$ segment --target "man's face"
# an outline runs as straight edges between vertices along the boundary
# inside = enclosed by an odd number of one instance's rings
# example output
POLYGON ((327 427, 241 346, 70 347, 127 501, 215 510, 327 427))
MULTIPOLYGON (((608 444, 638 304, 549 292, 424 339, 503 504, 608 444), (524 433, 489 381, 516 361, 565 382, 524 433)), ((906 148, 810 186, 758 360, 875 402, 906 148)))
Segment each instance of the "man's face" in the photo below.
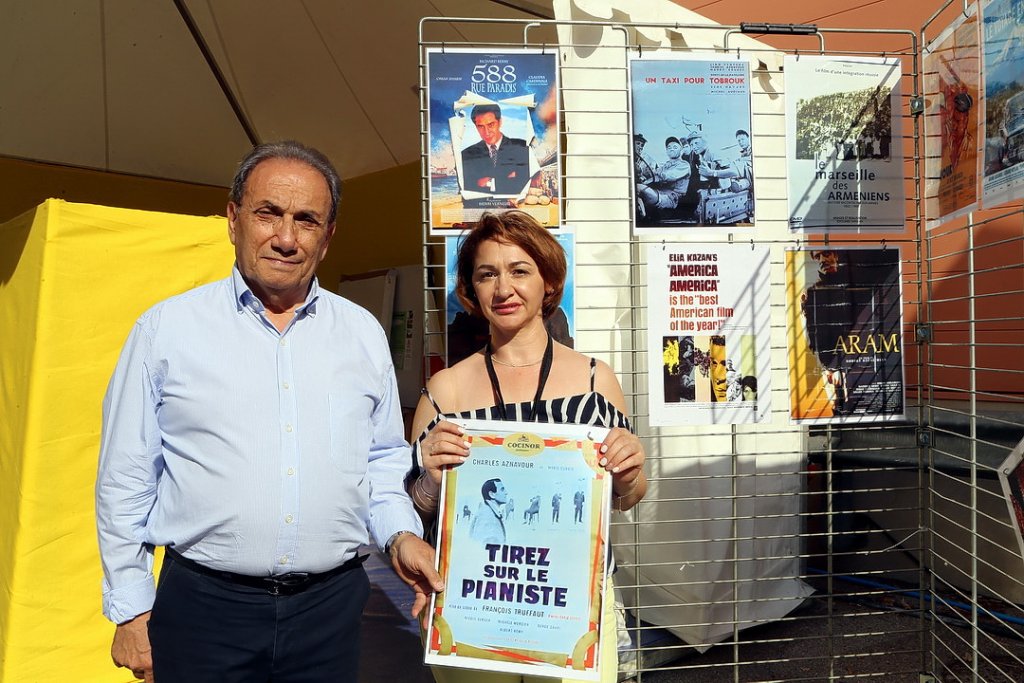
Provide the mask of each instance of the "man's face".
POLYGON ((838 272, 839 260, 838 253, 834 251, 829 250, 827 251, 816 251, 812 252, 812 257, 819 261, 819 271, 826 274, 838 272))
POLYGON ((507 492, 503 484, 500 480, 495 482, 496 489, 492 492, 491 497, 496 503, 503 504, 507 502, 507 492))
POLYGON ((736 137, 738 145, 742 153, 748 152, 750 148, 750 139, 748 135, 744 134, 741 134, 736 137))
POLYGON ((258 298, 275 313, 303 302, 316 269, 325 256, 335 225, 327 223, 331 205, 330 191, 326 180, 318 171, 302 162, 289 159, 269 159, 258 164, 249 175, 240 205, 229 202, 227 209, 230 239, 235 248, 236 260, 241 273, 258 298))
POLYGON ((671 159, 676 159, 680 158, 682 148, 680 144, 676 142, 669 142, 666 146, 666 155, 671 159))
POLYGON ((719 402, 724 402, 726 399, 727 388, 726 367, 726 350, 724 345, 715 344, 711 344, 709 352, 710 360, 710 370, 711 388, 714 395, 714 399, 719 402))
POLYGON ((642 140, 634 140, 634 150, 636 155, 639 156, 642 152, 644 148, 645 144, 642 140))
POLYGON ((497 143, 501 136, 501 119, 496 117, 494 113, 490 112, 486 112, 474 118, 474 124, 482 140, 488 145, 492 145, 497 143))
POLYGON ((701 137, 697 137, 690 140, 690 146, 693 152, 699 154, 703 152, 706 148, 706 144, 705 140, 701 137))

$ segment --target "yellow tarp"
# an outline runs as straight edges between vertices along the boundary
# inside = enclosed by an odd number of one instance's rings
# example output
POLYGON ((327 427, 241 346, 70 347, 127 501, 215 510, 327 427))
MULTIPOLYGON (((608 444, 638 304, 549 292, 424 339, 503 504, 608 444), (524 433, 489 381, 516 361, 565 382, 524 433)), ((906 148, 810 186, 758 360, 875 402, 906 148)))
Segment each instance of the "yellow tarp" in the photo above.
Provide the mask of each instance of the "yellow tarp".
POLYGON ((114 627, 101 615, 101 574, 95 531, 93 495, 100 431, 102 397, 123 342, 136 318, 156 301, 228 275, 234 258, 223 218, 187 216, 50 201, 0 227, 4 247, 0 252, 0 682, 134 681, 129 671, 114 668, 108 654, 114 627))

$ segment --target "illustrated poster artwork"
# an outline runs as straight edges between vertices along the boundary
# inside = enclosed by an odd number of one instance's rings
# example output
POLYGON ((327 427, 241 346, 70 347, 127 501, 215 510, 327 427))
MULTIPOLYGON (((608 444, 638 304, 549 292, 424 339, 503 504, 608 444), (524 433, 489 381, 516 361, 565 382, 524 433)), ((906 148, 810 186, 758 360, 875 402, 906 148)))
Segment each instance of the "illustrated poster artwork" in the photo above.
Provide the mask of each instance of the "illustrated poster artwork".
POLYGON ((787 250, 785 257, 787 348, 789 367, 790 416, 793 421, 809 423, 873 422, 905 419, 905 385, 903 361, 901 261, 899 247, 869 248, 831 247, 787 250))
POLYGON ((840 232, 903 231, 905 217, 903 163, 900 118, 900 88, 901 66, 898 58, 834 57, 787 55, 784 60, 786 95, 786 138, 790 228, 795 231, 840 232))
POLYGON ((1024 558, 1024 440, 1021 440, 1000 466, 998 470, 998 477, 1007 503, 1011 525, 1015 535, 1020 553, 1024 558))
POLYGON ((980 103, 980 47, 976 5, 972 5, 968 15, 962 14, 924 50, 924 79, 926 99, 925 128, 926 170, 925 207, 927 228, 933 228, 945 221, 976 209, 978 197, 978 140, 980 103))
POLYGON ((770 360, 769 249, 764 246, 709 244, 651 244, 647 247, 649 408, 650 424, 654 426, 767 422, 770 418, 771 374, 770 360))
POLYGON ((467 420, 458 422, 465 428, 470 452, 466 462, 444 473, 436 565, 446 588, 432 597, 425 660, 427 664, 580 680, 600 680, 600 642, 616 633, 604 634, 601 628, 602 599, 607 574, 611 476, 598 465, 599 447, 608 430, 591 426, 467 420))
POLYGON ((982 7, 982 42, 984 82, 984 147, 982 177, 982 204, 985 209, 1024 197, 1024 86, 1024 0, 991 0, 982 7))
MULTIPOLYGON (((489 337, 489 328, 485 319, 467 311, 456 294, 457 273, 456 264, 461 237, 450 235, 445 238, 446 291, 446 337, 447 367, 451 366, 472 354, 483 349, 489 337)), ((559 308, 544 321, 547 330, 554 340, 570 348, 574 348, 575 322, 575 252, 574 233, 570 228, 552 235, 565 251, 567 266, 567 273, 559 308)))
POLYGON ((655 53, 630 58, 631 126, 635 229, 636 233, 686 233, 688 228, 715 226, 752 227, 755 218, 749 62, 737 59, 666 58, 655 53))
POLYGON ((561 218, 561 191, 560 187, 557 58, 555 51, 514 50, 494 52, 447 48, 427 50, 428 114, 429 118, 430 222, 432 235, 457 232, 477 220, 484 212, 515 208, 528 212, 544 226, 558 228, 561 218))

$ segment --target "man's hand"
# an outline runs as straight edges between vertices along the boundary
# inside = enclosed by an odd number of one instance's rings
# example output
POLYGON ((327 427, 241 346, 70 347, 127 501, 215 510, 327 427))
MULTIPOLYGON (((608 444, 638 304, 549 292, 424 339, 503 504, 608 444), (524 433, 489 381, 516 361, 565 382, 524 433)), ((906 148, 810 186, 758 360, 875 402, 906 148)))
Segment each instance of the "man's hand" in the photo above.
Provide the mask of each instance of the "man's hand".
POLYGON ((151 613, 145 612, 126 622, 117 625, 111 649, 111 655, 115 664, 120 667, 128 668, 137 679, 141 679, 148 683, 153 683, 153 667, 151 649, 148 631, 148 625, 151 613))
POLYGON ((443 591, 444 585, 434 567, 435 549, 412 533, 399 535, 394 541, 390 549, 392 565, 399 577, 413 588, 415 596, 411 611, 412 616, 417 617, 428 604, 430 593, 443 591))

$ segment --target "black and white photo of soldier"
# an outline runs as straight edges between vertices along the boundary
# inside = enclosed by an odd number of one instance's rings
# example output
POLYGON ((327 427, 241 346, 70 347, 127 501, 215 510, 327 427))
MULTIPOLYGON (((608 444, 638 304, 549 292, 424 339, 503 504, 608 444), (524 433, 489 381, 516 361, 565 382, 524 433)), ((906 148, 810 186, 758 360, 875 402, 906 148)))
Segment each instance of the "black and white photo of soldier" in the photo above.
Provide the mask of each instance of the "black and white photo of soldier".
POLYGON ((634 133, 634 172, 637 225, 644 227, 660 225, 690 224, 694 225, 749 224, 753 223, 753 171, 750 133, 744 129, 735 130, 735 143, 718 150, 710 148, 702 125, 679 136, 672 135, 665 139, 665 160, 657 163, 644 150, 646 139, 642 133, 634 133))

